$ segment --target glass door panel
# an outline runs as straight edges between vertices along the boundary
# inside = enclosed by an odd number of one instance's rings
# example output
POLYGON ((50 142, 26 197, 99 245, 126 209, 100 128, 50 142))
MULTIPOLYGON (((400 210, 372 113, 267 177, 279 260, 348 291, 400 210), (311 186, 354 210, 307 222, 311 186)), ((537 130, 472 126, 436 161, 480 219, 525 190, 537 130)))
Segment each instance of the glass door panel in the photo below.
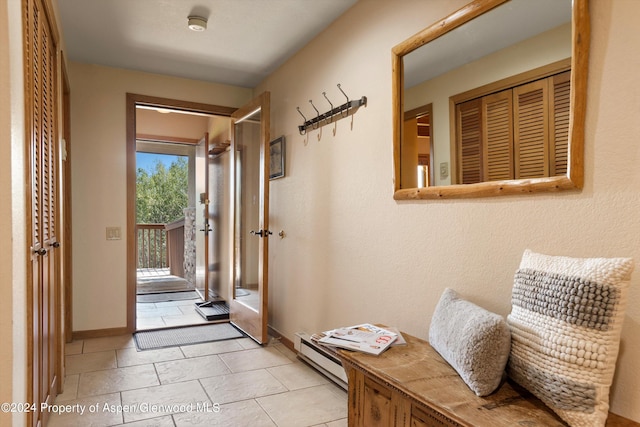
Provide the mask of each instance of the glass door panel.
POLYGON ((267 343, 267 276, 268 230, 268 174, 269 154, 268 150, 269 130, 269 93, 264 93, 246 106, 232 114, 232 161, 234 185, 234 248, 233 275, 230 306, 230 317, 232 322, 259 343, 267 343))

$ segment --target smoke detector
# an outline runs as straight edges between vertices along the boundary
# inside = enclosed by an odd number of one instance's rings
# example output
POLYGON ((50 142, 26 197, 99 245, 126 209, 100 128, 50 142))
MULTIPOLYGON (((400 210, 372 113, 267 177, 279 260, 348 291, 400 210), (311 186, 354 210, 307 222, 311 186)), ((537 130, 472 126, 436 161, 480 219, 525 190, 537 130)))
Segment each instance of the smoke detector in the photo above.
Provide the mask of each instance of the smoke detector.
POLYGON ((207 19, 199 16, 189 16, 188 19, 188 28, 193 31, 200 32, 204 31, 207 27, 207 19))

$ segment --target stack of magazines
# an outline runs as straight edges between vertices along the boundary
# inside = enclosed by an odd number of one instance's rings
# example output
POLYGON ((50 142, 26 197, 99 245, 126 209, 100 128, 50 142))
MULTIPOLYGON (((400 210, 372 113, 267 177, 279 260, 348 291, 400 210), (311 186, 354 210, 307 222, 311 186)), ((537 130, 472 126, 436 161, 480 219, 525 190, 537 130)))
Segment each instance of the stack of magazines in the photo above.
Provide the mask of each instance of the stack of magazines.
POLYGON ((369 354, 378 355, 391 346, 407 344, 398 330, 394 328, 383 328, 370 324, 361 324, 358 325, 330 330, 322 333, 313 335, 312 339, 322 345, 364 352, 369 354))

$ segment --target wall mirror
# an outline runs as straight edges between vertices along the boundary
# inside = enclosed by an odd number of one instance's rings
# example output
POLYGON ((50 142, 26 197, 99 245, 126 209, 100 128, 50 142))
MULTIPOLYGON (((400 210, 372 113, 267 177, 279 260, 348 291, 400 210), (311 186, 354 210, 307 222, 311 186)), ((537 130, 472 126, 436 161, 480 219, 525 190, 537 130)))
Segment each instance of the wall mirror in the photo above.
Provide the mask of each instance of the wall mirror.
POLYGON ((396 46, 392 50, 393 70, 394 199, 400 200, 481 197, 581 189, 583 184, 584 123, 590 30, 587 0, 475 0, 449 16, 437 22, 396 46))

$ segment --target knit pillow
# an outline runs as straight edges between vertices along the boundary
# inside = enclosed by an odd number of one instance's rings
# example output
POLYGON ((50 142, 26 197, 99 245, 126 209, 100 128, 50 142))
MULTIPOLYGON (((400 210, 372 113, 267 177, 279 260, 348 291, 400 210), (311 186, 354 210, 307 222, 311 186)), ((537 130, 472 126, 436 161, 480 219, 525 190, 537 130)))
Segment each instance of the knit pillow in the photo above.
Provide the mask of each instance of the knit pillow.
POLYGON ((627 258, 597 259, 583 259, 542 255, 526 250, 515 276, 512 297, 512 311, 507 320, 512 336, 512 345, 507 371, 512 378, 539 398, 571 426, 604 426, 609 410, 609 391, 612 381, 619 348, 619 342, 633 261, 627 258))
POLYGON ((455 291, 446 288, 437 305, 431 321, 429 333, 429 343, 458 373, 465 383, 479 396, 485 396, 496 390, 501 382, 509 354, 511 338, 509 328, 503 318, 459 297, 455 291))

